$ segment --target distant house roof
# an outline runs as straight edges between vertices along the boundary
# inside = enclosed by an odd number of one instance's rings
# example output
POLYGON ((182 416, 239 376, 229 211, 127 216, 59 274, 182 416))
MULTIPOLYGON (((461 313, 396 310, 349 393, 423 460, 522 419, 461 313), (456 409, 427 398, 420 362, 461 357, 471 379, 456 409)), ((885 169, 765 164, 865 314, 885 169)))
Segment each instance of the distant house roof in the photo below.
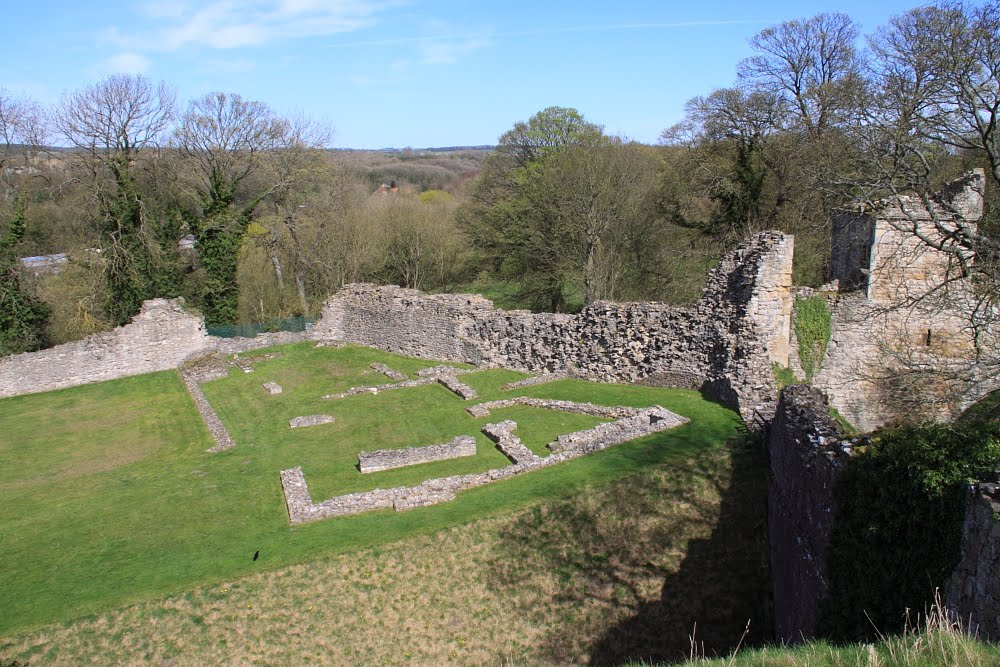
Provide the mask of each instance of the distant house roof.
POLYGON ((64 253, 56 254, 21 258, 20 261, 25 268, 35 273, 57 273, 61 270, 61 266, 69 261, 68 255, 64 253))

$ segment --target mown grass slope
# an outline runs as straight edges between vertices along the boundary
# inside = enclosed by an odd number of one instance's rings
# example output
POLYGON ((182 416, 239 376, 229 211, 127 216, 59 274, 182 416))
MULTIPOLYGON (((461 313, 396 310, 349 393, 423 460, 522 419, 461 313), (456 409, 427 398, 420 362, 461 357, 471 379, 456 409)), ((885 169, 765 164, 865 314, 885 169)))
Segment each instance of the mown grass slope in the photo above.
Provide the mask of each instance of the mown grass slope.
POLYGON ((518 408, 476 420, 464 412, 465 402, 437 385, 322 402, 318 396, 357 385, 389 382, 367 367, 377 360, 409 373, 433 363, 357 347, 319 348, 301 344, 278 348, 281 358, 258 362, 252 374, 233 370, 230 377, 204 384, 204 391, 237 441, 235 449, 212 455, 205 451, 212 443, 176 372, 168 372, 0 401, 0 564, 0 637, 31 626, 66 620, 140 600, 233 579, 247 574, 373 548, 581 492, 654 466, 670 467, 714 452, 738 431, 738 417, 692 392, 565 381, 514 392, 502 392, 499 385, 523 375, 507 371, 485 371, 463 376, 485 399, 525 394, 614 405, 644 406, 657 403, 693 419, 691 424, 529 475, 462 493, 452 503, 401 513, 387 511, 290 527, 278 478, 280 469, 302 465, 315 500, 351 491, 419 482, 426 478, 504 465, 505 461, 479 432, 481 424, 509 417, 519 421, 519 435, 535 449, 559 433, 595 424, 589 417, 518 408), (480 446, 476 457, 363 476, 354 467, 358 450, 392 446, 436 444, 463 433, 475 435, 480 446), (334 424, 292 430, 288 418, 317 412, 335 415, 334 424), (270 397, 260 385, 271 380, 283 385, 284 393, 270 397))
POLYGON ((318 555, 314 560, 193 588, 185 592, 0 639, 0 659, 52 665, 111 664, 400 665, 489 665, 582 664, 617 665, 630 658, 681 659, 689 654, 688 634, 695 630, 707 653, 724 655, 740 641, 749 618, 752 625, 745 643, 758 643, 771 636, 765 524, 766 465, 760 448, 739 441, 673 451, 662 463, 645 466, 610 482, 583 486, 510 513, 341 554, 318 555))

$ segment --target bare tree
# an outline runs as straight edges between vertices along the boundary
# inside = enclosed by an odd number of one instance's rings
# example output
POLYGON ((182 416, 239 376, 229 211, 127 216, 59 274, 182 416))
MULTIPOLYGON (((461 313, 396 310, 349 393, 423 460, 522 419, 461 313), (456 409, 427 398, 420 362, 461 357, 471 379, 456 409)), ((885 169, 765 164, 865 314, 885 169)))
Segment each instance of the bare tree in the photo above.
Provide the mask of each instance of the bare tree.
POLYGON ((233 323, 237 315, 237 256, 243 235, 257 207, 266 197, 290 184, 283 178, 254 183, 250 177, 261 172, 266 158, 290 144, 289 122, 277 116, 265 103, 246 100, 237 94, 211 93, 191 102, 174 133, 174 145, 188 164, 201 211, 190 222, 198 242, 200 259, 207 276, 204 303, 206 318, 210 324, 233 323))
POLYGON ((154 296, 158 248, 148 225, 147 198, 137 173, 143 153, 159 147, 174 114, 174 94, 164 83, 154 84, 144 76, 118 74, 64 95, 54 115, 54 127, 76 151, 72 157, 88 174, 95 218, 99 221, 108 295, 105 309, 115 324, 124 324, 137 312, 145 299, 154 296))
POLYGON ((173 116, 175 99, 173 91, 163 83, 155 84, 142 75, 115 74, 99 82, 64 95, 55 117, 56 129, 75 147, 84 151, 96 161, 111 169, 115 175, 126 175, 140 152, 147 148, 159 147, 173 116))
POLYGON ((742 79, 785 99, 801 124, 810 132, 818 135, 839 122, 841 114, 853 104, 853 91, 858 82, 859 62, 854 45, 859 33, 857 25, 845 14, 824 14, 807 19, 790 21, 767 28, 751 38, 750 44, 758 54, 740 62, 739 73, 742 79))
POLYGON ((14 196, 14 182, 17 176, 32 173, 34 158, 45 149, 47 138, 47 129, 41 108, 32 100, 13 97, 0 88, 0 178, 5 188, 2 194, 4 200, 11 200, 14 196))

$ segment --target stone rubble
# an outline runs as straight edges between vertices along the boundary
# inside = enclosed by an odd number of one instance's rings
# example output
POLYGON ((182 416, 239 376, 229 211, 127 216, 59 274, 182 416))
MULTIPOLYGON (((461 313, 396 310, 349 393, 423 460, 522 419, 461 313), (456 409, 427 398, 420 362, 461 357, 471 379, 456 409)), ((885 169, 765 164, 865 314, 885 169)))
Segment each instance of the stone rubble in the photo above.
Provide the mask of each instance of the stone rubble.
POLYGON ((370 367, 386 376, 392 380, 401 381, 409 380, 409 377, 405 373, 395 370, 384 364, 376 362, 371 364, 370 367))
POLYGON ((363 451, 359 453, 359 469, 361 473, 368 473, 430 462, 476 455, 476 441, 472 436, 463 435, 455 438, 450 442, 444 444, 420 447, 409 447, 397 449, 377 450, 369 452, 363 451))
POLYGON ((333 416, 324 414, 320 414, 316 415, 299 416, 289 420, 289 428, 298 428, 332 423, 336 420, 333 416))

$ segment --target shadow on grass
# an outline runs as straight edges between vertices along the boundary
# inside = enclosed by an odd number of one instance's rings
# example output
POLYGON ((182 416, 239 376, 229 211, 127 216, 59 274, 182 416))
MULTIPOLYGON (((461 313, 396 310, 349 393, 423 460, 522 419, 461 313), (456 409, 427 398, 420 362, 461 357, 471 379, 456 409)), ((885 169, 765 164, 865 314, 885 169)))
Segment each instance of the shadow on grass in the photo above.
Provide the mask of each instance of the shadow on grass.
POLYGON ((773 636, 766 531, 767 465, 759 444, 740 441, 696 455, 683 463, 657 466, 590 494, 581 493, 559 503, 527 512, 501 536, 507 555, 496 574, 499 585, 519 587, 526 614, 547 631, 541 651, 545 659, 558 664, 589 659, 593 665, 616 665, 629 660, 666 661, 686 659, 691 651, 690 636, 695 629, 699 655, 726 655, 742 641, 743 645, 761 644, 773 636))

